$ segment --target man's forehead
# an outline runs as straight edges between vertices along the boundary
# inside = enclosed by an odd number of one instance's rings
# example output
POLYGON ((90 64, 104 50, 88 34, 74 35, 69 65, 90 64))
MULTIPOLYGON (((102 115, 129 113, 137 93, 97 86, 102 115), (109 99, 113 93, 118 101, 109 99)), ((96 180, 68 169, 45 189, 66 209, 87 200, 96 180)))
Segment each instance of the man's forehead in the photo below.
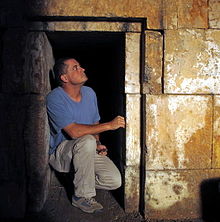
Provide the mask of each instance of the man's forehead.
POLYGON ((69 59, 64 62, 69 65, 71 64, 72 65, 79 65, 79 63, 74 59, 69 59))

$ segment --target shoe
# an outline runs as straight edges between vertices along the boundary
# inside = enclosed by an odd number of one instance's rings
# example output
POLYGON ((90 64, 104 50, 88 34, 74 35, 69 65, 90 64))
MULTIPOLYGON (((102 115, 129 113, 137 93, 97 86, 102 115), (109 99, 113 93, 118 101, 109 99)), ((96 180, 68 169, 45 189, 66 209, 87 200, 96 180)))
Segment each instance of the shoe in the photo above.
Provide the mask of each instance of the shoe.
POLYGON ((101 212, 103 208, 104 207, 93 198, 76 197, 74 194, 72 197, 72 205, 79 208, 83 211, 88 213, 101 212))

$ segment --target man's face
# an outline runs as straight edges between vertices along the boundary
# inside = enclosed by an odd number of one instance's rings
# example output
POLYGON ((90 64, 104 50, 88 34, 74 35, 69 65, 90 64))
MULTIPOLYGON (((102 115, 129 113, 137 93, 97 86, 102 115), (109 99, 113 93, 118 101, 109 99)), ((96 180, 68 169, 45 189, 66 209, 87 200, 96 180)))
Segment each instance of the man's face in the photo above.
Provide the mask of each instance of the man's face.
POLYGON ((86 70, 84 69, 83 69, 77 61, 73 59, 68 59, 70 60, 65 61, 65 65, 66 63, 68 66, 66 76, 68 82, 74 85, 80 85, 84 84, 87 80, 88 79, 84 71, 86 70))

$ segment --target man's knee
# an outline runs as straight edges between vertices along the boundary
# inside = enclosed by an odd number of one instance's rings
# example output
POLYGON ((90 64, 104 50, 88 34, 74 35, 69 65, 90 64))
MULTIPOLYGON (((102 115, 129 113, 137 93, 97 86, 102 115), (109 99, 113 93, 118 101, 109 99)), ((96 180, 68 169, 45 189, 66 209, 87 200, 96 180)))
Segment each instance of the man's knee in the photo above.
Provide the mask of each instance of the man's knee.
POLYGON ((96 144, 96 140, 94 136, 90 135, 86 135, 84 136, 83 136, 78 139, 79 140, 78 142, 78 146, 79 144, 82 148, 84 152, 94 152, 94 149, 95 151, 97 146, 96 144))
POLYGON ((118 172, 115 176, 114 174, 114 177, 112 177, 111 185, 111 189, 114 190, 120 187, 122 183, 121 176, 120 172, 119 174, 118 172))

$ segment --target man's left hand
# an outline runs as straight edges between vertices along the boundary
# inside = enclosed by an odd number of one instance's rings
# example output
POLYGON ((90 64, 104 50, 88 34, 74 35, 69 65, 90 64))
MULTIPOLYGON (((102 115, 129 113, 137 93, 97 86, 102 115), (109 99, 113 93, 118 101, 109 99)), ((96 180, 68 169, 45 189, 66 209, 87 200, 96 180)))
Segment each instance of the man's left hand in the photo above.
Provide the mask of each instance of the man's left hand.
POLYGON ((107 151, 108 151, 105 145, 99 144, 101 145, 97 145, 97 152, 99 155, 106 156, 107 155, 107 151))

